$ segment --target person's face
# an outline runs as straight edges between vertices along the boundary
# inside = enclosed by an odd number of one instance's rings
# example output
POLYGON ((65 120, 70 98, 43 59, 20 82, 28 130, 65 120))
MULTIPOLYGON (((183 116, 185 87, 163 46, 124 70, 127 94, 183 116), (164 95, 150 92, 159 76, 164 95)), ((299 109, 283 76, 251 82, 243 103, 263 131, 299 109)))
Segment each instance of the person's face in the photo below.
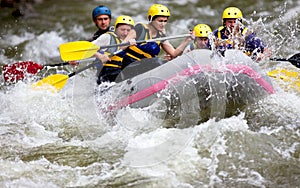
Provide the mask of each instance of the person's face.
POLYGON ((226 26, 228 30, 232 32, 234 28, 236 25, 236 19, 225 19, 225 26, 226 26))
POLYGON ((120 24, 116 29, 116 33, 121 40, 124 40, 127 36, 131 30, 133 28, 129 25, 125 24, 120 24))
POLYGON ((195 38, 195 42, 196 44, 198 49, 202 49, 207 47, 208 39, 207 37, 197 37, 195 38))
POLYGON ((95 25, 96 23, 97 28, 101 30, 105 30, 110 26, 110 22, 111 20, 108 15, 101 15, 97 16, 94 20, 95 25))
POLYGON ((152 22, 152 23, 155 27, 157 29, 160 31, 164 31, 165 29, 165 27, 168 21, 168 17, 163 16, 159 16, 155 18, 152 22))

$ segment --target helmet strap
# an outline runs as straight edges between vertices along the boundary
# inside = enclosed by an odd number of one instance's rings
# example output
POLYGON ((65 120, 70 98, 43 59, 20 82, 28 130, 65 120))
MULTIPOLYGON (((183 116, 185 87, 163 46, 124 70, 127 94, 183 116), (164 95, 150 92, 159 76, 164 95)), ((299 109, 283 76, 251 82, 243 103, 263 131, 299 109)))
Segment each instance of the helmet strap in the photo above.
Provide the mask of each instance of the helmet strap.
POLYGON ((150 25, 153 20, 153 17, 151 16, 149 21, 150 25))

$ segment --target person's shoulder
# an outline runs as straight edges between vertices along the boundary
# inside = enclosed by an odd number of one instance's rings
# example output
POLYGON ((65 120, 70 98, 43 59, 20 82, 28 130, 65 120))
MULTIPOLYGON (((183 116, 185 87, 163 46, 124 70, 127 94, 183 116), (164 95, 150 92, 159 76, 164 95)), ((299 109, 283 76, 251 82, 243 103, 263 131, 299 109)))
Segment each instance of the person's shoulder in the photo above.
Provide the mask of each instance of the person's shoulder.
POLYGON ((93 34, 93 36, 89 39, 87 40, 90 41, 94 41, 95 40, 105 33, 105 32, 99 29, 93 34))
POLYGON ((99 39, 104 38, 106 38, 111 36, 111 33, 113 33, 113 31, 109 31, 103 34, 98 37, 99 39))

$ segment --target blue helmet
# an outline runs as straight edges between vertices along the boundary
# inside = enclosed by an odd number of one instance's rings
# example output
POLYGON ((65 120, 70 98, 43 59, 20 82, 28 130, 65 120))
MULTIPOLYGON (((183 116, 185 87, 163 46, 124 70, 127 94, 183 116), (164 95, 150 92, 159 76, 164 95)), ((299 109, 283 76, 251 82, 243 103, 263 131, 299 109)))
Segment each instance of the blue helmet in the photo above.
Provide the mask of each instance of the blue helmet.
POLYGON ((108 15, 111 19, 111 11, 108 7, 101 5, 99 6, 98 6, 95 8, 94 9, 92 13, 92 15, 93 21, 97 16, 102 15, 108 15))

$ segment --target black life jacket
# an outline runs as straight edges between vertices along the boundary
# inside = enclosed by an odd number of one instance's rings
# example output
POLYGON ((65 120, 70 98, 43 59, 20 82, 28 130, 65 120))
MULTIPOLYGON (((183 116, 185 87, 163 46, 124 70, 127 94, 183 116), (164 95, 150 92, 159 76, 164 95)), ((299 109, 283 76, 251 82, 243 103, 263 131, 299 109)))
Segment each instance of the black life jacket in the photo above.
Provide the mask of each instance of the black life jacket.
POLYGON ((91 38, 86 41, 89 41, 91 42, 95 40, 103 34, 104 34, 110 31, 114 31, 114 27, 112 26, 109 27, 105 30, 101 30, 99 29, 95 32, 91 38))

